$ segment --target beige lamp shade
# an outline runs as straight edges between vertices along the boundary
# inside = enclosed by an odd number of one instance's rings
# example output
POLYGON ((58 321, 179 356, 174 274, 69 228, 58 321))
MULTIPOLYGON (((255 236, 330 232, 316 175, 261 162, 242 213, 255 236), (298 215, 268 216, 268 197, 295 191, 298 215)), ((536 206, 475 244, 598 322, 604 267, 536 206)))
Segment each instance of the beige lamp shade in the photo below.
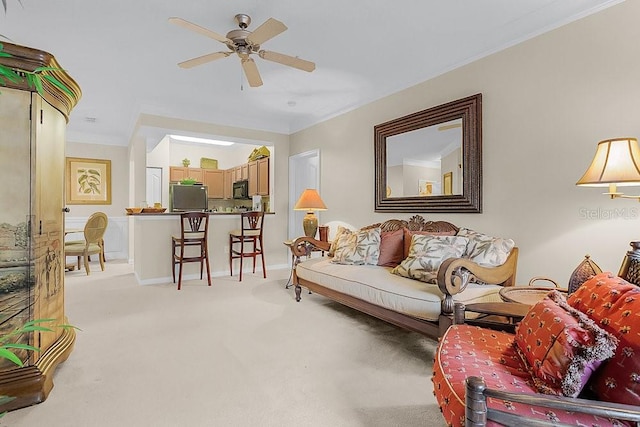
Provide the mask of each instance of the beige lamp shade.
POLYGON ((315 189, 305 189, 294 207, 294 210, 300 210, 307 211, 307 213, 303 219, 303 228, 307 237, 315 237, 318 226, 318 221, 313 211, 318 210, 327 210, 326 206, 315 189))
POLYGON ((604 140, 598 143, 596 153, 591 164, 580 180, 575 184, 582 186, 609 186, 615 188, 615 185, 624 186, 640 185, 640 147, 636 138, 617 138, 613 139, 604 140))
POLYGON ((294 207, 294 210, 304 210, 308 211, 319 210, 326 210, 327 208, 318 193, 315 189, 305 189, 294 207))

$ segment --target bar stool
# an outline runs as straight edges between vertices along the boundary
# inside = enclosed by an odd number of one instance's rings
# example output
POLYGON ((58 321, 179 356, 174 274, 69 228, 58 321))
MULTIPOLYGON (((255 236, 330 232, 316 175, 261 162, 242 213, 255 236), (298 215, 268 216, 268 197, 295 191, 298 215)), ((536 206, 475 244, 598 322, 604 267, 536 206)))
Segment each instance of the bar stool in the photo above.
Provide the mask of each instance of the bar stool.
POLYGON ((266 270, 263 252, 263 228, 264 212, 245 212, 241 213, 241 228, 231 231, 229 237, 229 252, 230 274, 233 277, 233 260, 239 258, 240 260, 240 266, 239 281, 242 281, 243 263, 243 258, 248 257, 253 257, 253 273, 255 273, 256 261, 256 257, 260 256, 262 260, 263 277, 266 278, 266 270), (233 244, 240 244, 239 249, 235 248, 233 244), (248 250, 251 243, 252 249, 248 250))
POLYGON ((200 279, 203 279, 203 268, 206 263, 208 286, 211 286, 211 277, 207 243, 208 233, 209 214, 204 212, 186 212, 181 214, 181 235, 172 235, 172 251, 173 263, 172 268, 173 280, 174 284, 176 280, 175 269, 176 265, 179 265, 178 291, 181 289, 181 285, 183 269, 183 264, 187 262, 200 262, 200 279), (185 256, 185 247, 199 247, 199 255, 185 256))

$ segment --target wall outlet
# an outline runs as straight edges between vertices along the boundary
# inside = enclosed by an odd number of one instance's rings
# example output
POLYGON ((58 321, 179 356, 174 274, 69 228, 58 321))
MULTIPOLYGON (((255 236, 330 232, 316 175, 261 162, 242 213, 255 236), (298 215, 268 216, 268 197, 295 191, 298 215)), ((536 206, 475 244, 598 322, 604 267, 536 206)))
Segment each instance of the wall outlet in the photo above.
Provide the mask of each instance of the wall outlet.
POLYGON ((229 254, 229 247, 230 246, 226 245, 224 247, 224 254, 229 254))

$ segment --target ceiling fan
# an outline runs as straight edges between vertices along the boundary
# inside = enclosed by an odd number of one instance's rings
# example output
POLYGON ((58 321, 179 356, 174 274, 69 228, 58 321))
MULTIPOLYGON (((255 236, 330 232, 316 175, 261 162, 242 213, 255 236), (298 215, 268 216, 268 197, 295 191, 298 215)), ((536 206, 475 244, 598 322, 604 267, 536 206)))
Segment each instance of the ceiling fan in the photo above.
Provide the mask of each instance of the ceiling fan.
POLYGON ((260 45, 288 29, 283 23, 271 17, 253 31, 246 30, 252 20, 247 14, 237 14, 234 18, 240 28, 230 31, 224 36, 183 19, 175 17, 169 18, 169 22, 204 35, 225 44, 231 50, 223 52, 215 52, 191 59, 177 64, 182 68, 190 68, 223 58, 225 58, 234 53, 240 57, 243 70, 251 88, 263 85, 261 77, 256 64, 250 55, 257 54, 260 58, 309 72, 315 70, 315 63, 280 53, 262 50, 260 45))

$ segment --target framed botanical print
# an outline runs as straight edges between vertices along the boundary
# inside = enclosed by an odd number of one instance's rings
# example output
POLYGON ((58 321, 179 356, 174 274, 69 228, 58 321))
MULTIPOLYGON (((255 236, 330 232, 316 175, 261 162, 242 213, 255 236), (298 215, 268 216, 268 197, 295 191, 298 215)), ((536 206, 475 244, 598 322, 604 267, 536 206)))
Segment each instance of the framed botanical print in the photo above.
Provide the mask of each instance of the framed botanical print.
POLYGON ((111 204, 111 160, 68 157, 66 158, 65 181, 66 203, 71 205, 76 204, 111 204))

